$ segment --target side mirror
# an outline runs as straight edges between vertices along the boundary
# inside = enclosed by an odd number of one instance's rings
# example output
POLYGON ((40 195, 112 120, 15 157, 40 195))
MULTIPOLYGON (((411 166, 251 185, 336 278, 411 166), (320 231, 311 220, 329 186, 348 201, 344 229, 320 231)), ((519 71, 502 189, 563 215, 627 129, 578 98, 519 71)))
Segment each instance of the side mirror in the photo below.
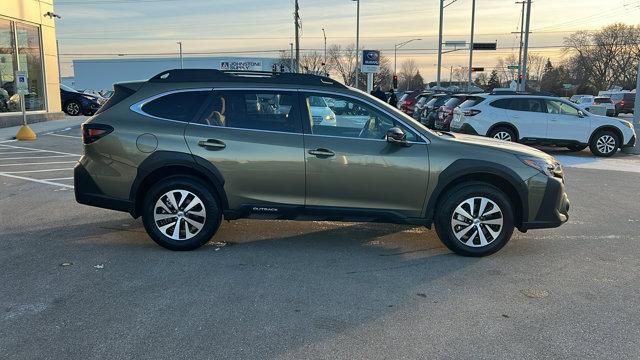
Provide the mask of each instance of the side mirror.
POLYGON ((585 111, 579 110, 578 111, 578 116, 581 118, 583 118, 587 115, 583 112, 585 111))
POLYGON ((408 146, 405 133, 401 128, 397 127, 393 127, 388 130, 387 131, 385 136, 386 140, 390 143, 397 144, 404 146, 408 146))

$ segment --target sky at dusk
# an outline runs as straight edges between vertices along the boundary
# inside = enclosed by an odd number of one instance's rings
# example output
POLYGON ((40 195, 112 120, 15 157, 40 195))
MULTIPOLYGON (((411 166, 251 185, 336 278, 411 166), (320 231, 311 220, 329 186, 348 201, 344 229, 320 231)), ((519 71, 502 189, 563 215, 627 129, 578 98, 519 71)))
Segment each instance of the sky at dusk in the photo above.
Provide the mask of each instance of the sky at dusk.
MULTIPOLYGON (((215 56, 234 55, 264 57, 279 57, 279 50, 287 50, 293 39, 293 0, 256 1, 206 0, 56 0, 54 4, 56 13, 63 17, 56 22, 64 77, 72 75, 71 61, 75 59, 106 58, 123 54, 130 57, 157 56, 177 56, 177 41, 182 41, 187 56, 215 56)), ((398 62, 408 58, 415 59, 424 77, 431 82, 435 78, 438 23, 438 0, 361 0, 360 11, 361 48, 381 49, 386 56, 393 57, 394 44, 413 38, 424 39, 412 43, 398 53, 398 62)), ((616 22, 640 25, 640 0, 535 0, 532 6, 530 43, 532 52, 557 60, 561 60, 563 38, 577 30, 591 30, 616 22)), ((302 23, 301 51, 323 51, 322 27, 326 29, 328 45, 337 44, 346 45, 355 43, 356 2, 349 0, 329 0, 321 1, 299 0, 302 23)), ((498 42, 498 51, 474 52, 474 66, 484 66, 490 70, 499 58, 517 52, 519 37, 510 32, 519 31, 521 6, 510 0, 477 0, 475 42, 498 42)), ((472 0, 457 0, 445 9, 444 40, 469 40, 472 0)), ((443 55, 443 68, 468 64, 468 51, 460 51, 443 55)))

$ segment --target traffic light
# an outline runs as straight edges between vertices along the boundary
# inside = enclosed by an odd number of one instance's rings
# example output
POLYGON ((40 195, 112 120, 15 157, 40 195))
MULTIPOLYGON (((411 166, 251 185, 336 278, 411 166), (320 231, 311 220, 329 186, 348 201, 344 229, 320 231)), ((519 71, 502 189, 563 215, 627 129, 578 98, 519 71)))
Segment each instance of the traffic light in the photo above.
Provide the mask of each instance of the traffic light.
POLYGON ((394 90, 395 89, 397 89, 398 85, 398 76, 394 74, 392 80, 394 90))

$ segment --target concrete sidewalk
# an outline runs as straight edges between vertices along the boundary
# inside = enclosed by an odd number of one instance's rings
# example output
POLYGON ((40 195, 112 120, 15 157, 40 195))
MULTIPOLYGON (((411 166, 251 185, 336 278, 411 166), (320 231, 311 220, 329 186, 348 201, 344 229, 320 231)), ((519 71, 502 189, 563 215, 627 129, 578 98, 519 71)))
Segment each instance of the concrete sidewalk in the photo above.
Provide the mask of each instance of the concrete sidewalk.
MULTIPOLYGON (((87 119, 87 116, 68 116, 60 120, 53 120, 29 124, 29 126, 36 134, 40 134, 59 130, 79 125, 87 119)), ((0 141, 9 140, 14 139, 16 134, 20 128, 20 126, 13 126, 15 127, 0 128, 0 141)))

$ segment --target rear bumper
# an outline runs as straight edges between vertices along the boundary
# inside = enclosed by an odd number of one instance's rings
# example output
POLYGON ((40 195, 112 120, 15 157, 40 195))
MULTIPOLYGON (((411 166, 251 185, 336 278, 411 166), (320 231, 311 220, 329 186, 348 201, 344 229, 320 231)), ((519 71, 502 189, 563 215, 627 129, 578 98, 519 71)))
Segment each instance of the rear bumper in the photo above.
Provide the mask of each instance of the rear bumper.
POLYGON ((565 191, 564 185, 560 179, 556 178, 549 178, 546 187, 544 195, 534 220, 523 223, 520 229, 524 231, 532 229, 553 228, 558 227, 568 221, 569 217, 568 213, 570 209, 570 202, 565 191))
POLYGON ((76 201, 81 204, 108 209, 132 213, 133 211, 133 202, 129 200, 118 199, 107 196, 101 191, 96 183, 82 164, 83 163, 78 163, 74 169, 74 189, 76 201))
POLYGON ((460 128, 457 128, 451 127, 451 131, 464 134, 473 135, 479 135, 479 134, 471 125, 467 123, 463 123, 460 128))

